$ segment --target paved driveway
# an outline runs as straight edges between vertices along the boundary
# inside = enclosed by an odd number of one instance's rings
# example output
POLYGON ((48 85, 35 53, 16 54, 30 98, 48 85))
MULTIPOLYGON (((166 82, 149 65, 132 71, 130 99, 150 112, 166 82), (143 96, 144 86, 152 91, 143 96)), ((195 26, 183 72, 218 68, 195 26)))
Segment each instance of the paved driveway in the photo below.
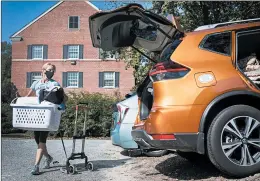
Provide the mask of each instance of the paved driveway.
MULTIPOLYGON (((159 158, 140 157, 132 158, 125 156, 125 152, 119 147, 113 146, 110 140, 86 140, 86 144, 85 149, 90 161, 92 161, 95 169, 93 172, 89 171, 83 171, 75 175, 68 175, 61 172, 59 166, 46 170, 41 170, 42 174, 38 176, 29 175, 34 163, 36 148, 34 140, 26 139, 16 139, 4 138, 2 141, 2 181, 56 181, 60 180, 65 181, 117 181, 151 181, 174 180, 189 180, 218 181, 229 180, 225 177, 211 164, 202 161, 201 163, 193 164, 182 158, 174 154, 170 154, 159 158)), ((47 145, 50 153, 55 159, 64 164, 66 160, 60 140, 48 140, 47 145)), ((255 181, 260 180, 260 174, 253 175, 254 176, 238 180, 241 181, 255 181)), ((67 149, 67 153, 71 154, 72 140, 65 140, 65 145, 67 149)), ((81 166, 84 161, 82 160, 73 161, 71 162, 81 166)), ((81 145, 79 141, 76 146, 78 151, 80 151, 81 145)))
MULTIPOLYGON (((121 148, 113 146, 111 146, 111 140, 86 140, 85 152, 89 157, 89 161, 93 161, 94 167, 95 170, 93 172, 89 171, 84 171, 79 174, 75 175, 69 175, 65 174, 60 171, 60 165, 47 170, 41 170, 42 174, 38 176, 33 176, 29 174, 34 164, 35 155, 36 151, 36 145, 34 140, 11 139, 2 139, 2 181, 19 181, 38 180, 47 181, 56 180, 71 181, 75 180, 79 181, 81 180, 92 181, 96 180, 98 181, 102 180, 106 180, 106 175, 104 174, 104 170, 108 170, 113 167, 117 167, 125 163, 130 158, 120 154, 121 148)), ((48 140, 47 145, 50 153, 53 157, 64 165, 66 160, 62 145, 60 140, 48 140)), ((72 144, 72 140, 65 140, 65 146, 69 155, 71 152, 72 144)), ((76 145, 77 151, 80 152, 81 150, 81 143, 79 140, 76 145)), ((84 160, 75 160, 70 162, 73 163, 81 165, 80 163, 84 163, 84 160)))

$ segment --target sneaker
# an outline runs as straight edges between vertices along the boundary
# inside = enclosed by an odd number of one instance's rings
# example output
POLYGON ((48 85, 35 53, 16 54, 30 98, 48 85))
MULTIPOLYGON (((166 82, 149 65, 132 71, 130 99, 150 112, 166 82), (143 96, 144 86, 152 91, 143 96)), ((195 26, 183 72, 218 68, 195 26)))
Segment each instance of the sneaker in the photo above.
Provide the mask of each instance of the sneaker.
POLYGON ((32 175, 39 175, 40 174, 39 170, 39 166, 37 165, 36 164, 31 172, 32 175))
POLYGON ((50 168, 50 164, 52 163, 53 159, 49 154, 49 158, 46 158, 45 163, 44 169, 45 168, 46 169, 50 168))

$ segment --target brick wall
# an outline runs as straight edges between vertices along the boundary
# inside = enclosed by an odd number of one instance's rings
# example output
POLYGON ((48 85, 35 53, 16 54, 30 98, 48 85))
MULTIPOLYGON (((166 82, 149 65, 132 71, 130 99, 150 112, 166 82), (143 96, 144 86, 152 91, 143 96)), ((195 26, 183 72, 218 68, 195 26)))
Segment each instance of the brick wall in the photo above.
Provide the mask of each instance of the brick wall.
MULTIPOLYGON (((52 62, 57 68, 56 72, 53 78, 61 84, 62 84, 62 72, 71 71, 76 71, 83 72, 83 88, 72 89, 68 88, 64 90, 69 91, 87 91, 92 92, 113 93, 118 89, 123 95, 129 92, 132 87, 133 87, 134 83, 134 79, 132 75, 133 73, 132 69, 125 70, 125 63, 121 61, 122 62, 108 61, 97 62, 91 61, 81 61, 83 62, 78 61, 77 64, 72 66, 69 61, 64 62, 56 61, 57 62, 52 62), (103 71, 107 71, 111 71, 120 72, 120 81, 119 88, 113 89, 109 89, 99 88, 98 84, 99 82, 99 72, 103 71)), ((12 67, 12 80, 16 86, 19 90, 19 94, 23 96, 27 94, 29 90, 26 86, 26 72, 40 72, 42 65, 47 61, 32 61, 30 62, 19 61, 13 62, 12 67)))
POLYGON ((71 71, 76 71, 83 72, 83 88, 77 89, 66 89, 66 91, 83 91, 108 93, 112 93, 118 89, 123 94, 127 94, 134 85, 133 69, 125 70, 125 64, 122 60, 118 62, 114 61, 101 61, 99 58, 99 50, 93 47, 92 44, 89 29, 89 24, 88 20, 89 16, 97 12, 96 10, 84 1, 77 1, 75 2, 65 1, 23 31, 19 34, 23 39, 21 42, 12 42, 12 56, 13 60, 12 65, 12 80, 18 89, 20 95, 24 96, 29 90, 26 86, 26 72, 36 72, 41 70, 42 65, 47 62, 51 62, 56 65, 57 69, 54 79, 61 83, 62 83, 62 72, 71 71), (120 81, 119 88, 115 89, 106 89, 98 87, 98 71, 113 71, 120 72, 120 81), (83 56, 83 60, 77 60, 77 65, 71 65, 70 61, 63 60, 63 45, 67 44, 84 44, 83 56), (48 60, 27 60, 27 46, 33 44, 43 44, 48 45, 48 60), (73 30, 68 29, 68 16, 80 16, 80 30, 73 30))

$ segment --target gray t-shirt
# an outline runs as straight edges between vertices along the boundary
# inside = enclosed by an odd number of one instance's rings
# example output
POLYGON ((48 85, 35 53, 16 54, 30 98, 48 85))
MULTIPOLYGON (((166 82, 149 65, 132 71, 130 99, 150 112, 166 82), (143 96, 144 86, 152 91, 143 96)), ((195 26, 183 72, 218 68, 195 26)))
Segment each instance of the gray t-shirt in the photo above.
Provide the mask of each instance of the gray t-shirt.
POLYGON ((40 90, 45 89, 49 89, 55 86, 60 86, 60 84, 54 80, 52 79, 48 80, 50 81, 44 83, 44 82, 41 81, 43 80, 34 81, 30 88, 34 91, 35 91, 37 96, 39 96, 39 94, 40 90))

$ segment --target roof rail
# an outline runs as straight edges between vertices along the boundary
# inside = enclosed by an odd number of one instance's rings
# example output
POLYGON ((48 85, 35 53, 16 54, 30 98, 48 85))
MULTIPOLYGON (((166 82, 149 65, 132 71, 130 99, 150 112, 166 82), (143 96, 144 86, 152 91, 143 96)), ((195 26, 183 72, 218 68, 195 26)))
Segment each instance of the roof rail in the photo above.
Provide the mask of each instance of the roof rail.
POLYGON ((200 26, 193 31, 196 31, 208 29, 220 27, 227 26, 234 24, 238 24, 249 23, 256 22, 260 22, 260 18, 254 18, 256 19, 251 19, 243 20, 233 21, 221 23, 206 25, 200 26))

